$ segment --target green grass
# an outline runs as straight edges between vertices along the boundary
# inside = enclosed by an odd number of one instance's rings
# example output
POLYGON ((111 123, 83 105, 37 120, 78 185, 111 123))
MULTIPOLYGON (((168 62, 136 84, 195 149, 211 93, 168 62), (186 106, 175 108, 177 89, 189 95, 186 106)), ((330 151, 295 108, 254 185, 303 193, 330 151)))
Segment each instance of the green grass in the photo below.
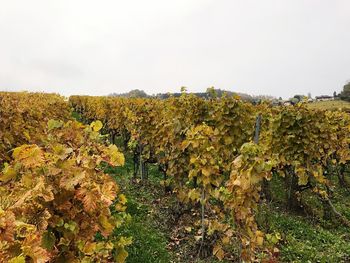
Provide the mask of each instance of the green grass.
POLYGON ((133 236, 133 242, 127 249, 129 254, 127 258, 127 262, 134 263, 165 263, 170 262, 170 255, 166 249, 167 240, 163 234, 148 221, 143 220, 145 215, 142 216, 139 214, 134 215, 131 223, 115 231, 116 234, 126 236, 133 236))
MULTIPOLYGON (((275 234, 277 233, 282 237, 278 245, 280 252, 280 258, 281 262, 350 262, 350 229, 342 225, 337 221, 324 221, 322 218, 323 213, 322 206, 320 202, 311 191, 303 193, 303 203, 311 208, 314 213, 313 215, 299 215, 285 210, 285 193, 283 186, 283 180, 275 175, 270 183, 273 200, 269 203, 262 203, 259 208, 259 212, 257 216, 257 220, 260 226, 265 233, 275 234)), ((340 213, 350 219, 350 195, 345 190, 338 186, 336 178, 331 178, 335 186, 332 199, 334 205, 340 213)))
POLYGON ((281 234, 283 240, 280 249, 282 262, 349 262, 350 258, 350 236, 349 229, 342 228, 334 229, 326 229, 319 225, 311 222, 304 217, 278 212, 265 208, 268 212, 269 230, 272 233, 277 232, 281 234))
MULTIPOLYGON (((155 199, 155 195, 158 190, 150 185, 144 186, 140 183, 133 183, 130 181, 133 171, 133 165, 131 156, 127 154, 126 157, 126 162, 124 166, 115 168, 107 167, 104 172, 113 175, 121 188, 121 190, 126 196, 128 200, 126 212, 132 216, 132 220, 129 224, 125 225, 120 228, 115 230, 115 234, 120 235, 133 237, 133 241, 132 245, 128 246, 127 250, 129 254, 127 258, 127 262, 134 263, 166 263, 171 262, 171 255, 167 249, 167 237, 162 229, 153 218, 152 213, 153 209, 150 203, 155 199)), ((154 167, 150 167, 150 181, 157 181, 160 176, 154 167)))

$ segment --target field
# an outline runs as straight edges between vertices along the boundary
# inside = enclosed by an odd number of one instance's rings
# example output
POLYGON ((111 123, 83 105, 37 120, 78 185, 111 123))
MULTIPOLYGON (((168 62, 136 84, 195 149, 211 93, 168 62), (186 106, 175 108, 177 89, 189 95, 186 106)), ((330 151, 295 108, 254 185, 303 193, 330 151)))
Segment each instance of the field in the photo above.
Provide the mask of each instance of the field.
POLYGON ((337 110, 350 111, 350 102, 345 101, 341 100, 335 100, 333 101, 320 101, 308 104, 308 106, 312 109, 319 109, 330 110, 332 111, 337 110))
POLYGON ((236 262, 350 262, 350 158, 349 139, 350 115, 332 108, 348 103, 334 102, 322 102, 305 105, 271 107, 267 104, 253 105, 234 97, 205 99, 184 93, 179 98, 155 99, 73 96, 68 101, 58 95, 37 93, 4 93, 0 94, 0 262, 110 262, 151 263, 183 262, 187 263, 236 262))

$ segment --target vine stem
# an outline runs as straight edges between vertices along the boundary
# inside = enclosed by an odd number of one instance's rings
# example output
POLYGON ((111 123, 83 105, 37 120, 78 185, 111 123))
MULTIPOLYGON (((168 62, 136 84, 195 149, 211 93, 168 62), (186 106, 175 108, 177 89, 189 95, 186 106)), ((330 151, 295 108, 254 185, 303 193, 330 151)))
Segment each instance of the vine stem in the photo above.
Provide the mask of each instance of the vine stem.
POLYGON ((199 256, 203 248, 205 236, 205 222, 204 224, 205 216, 205 187, 202 188, 201 199, 201 229, 202 233, 201 244, 198 252, 198 256, 199 256))
POLYGON ((342 223, 348 227, 350 227, 350 222, 339 212, 338 212, 329 198, 326 199, 326 200, 328 204, 332 210, 335 215, 339 218, 342 223))
POLYGON ((259 143, 259 138, 261 126, 261 122, 262 118, 261 114, 259 114, 256 119, 255 130, 254 143, 257 144, 259 143))

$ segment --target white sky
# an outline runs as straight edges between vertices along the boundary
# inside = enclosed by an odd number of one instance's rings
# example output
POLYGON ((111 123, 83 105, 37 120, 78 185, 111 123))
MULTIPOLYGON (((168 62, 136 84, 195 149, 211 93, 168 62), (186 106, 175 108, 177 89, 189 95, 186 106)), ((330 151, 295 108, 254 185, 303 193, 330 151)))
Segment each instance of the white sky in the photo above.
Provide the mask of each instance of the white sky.
POLYGON ((36 90, 61 93, 65 95, 76 94, 105 95, 114 92, 120 93, 135 89, 143 89, 149 94, 161 92, 179 92, 181 86, 187 86, 189 91, 203 91, 210 86, 217 88, 257 95, 261 94, 288 97, 298 93, 315 95, 328 94, 341 90, 346 81, 350 79, 350 0, 157 0, 99 0, 0 0, 0 90, 36 90))

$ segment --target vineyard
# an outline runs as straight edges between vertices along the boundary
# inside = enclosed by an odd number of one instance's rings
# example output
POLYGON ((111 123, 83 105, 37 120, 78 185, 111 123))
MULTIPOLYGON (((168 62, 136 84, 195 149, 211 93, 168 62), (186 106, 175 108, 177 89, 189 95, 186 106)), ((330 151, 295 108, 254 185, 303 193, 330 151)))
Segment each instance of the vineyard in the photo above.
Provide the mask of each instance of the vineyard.
POLYGON ((308 262, 350 262, 350 208, 348 203, 350 190, 349 166, 350 158, 350 116, 346 112, 312 109, 301 103, 294 106, 271 106, 268 102, 254 105, 235 96, 218 98, 213 94, 208 100, 184 93, 178 98, 171 97, 167 99, 73 96, 67 101, 58 95, 33 93, 4 93, 0 94, 0 193, 0 262, 146 262, 133 259, 134 254, 146 253, 145 249, 133 254, 133 248, 140 244, 141 231, 127 231, 134 220, 146 223, 146 215, 137 210, 133 198, 147 192, 142 198, 145 202, 154 205, 154 221, 166 224, 160 228, 171 232, 164 242, 172 257, 162 261, 158 253, 151 262, 308 262), (301 228, 298 239, 321 240, 317 250, 309 241, 300 247, 294 232, 288 232, 311 222, 315 227, 301 228))

